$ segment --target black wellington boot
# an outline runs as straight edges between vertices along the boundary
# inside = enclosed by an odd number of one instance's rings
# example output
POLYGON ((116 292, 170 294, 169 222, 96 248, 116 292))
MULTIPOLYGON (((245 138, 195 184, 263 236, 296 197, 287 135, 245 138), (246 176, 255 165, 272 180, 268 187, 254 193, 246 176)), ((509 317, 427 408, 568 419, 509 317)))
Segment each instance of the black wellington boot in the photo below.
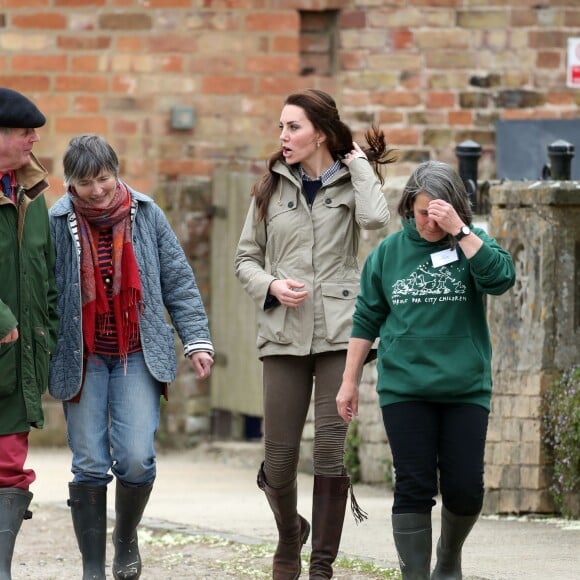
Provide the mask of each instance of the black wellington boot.
POLYGON ((138 543, 137 527, 141 520, 152 490, 153 484, 137 487, 129 487, 116 480, 116 499, 115 504, 116 522, 113 534, 113 541, 115 552, 113 563, 113 576, 115 580, 138 580, 141 575, 142 566, 138 543))
POLYGON ((437 549, 437 563, 431 576, 431 580, 462 580, 461 557, 462 548, 466 539, 478 518, 479 514, 471 516, 461 516, 453 514, 443 506, 441 513, 441 535, 438 542, 437 549))
POLYGON ((16 538, 19 532, 23 519, 26 519, 27 510, 33 496, 31 492, 18 488, 0 488, 0 580, 11 580, 11 568, 12 560, 16 538))
POLYGON ((406 513, 404 514, 392 514, 393 533, 403 580, 429 580, 432 546, 431 513, 406 513))
POLYGON ((274 555, 273 562, 272 576, 273 580, 298 580, 301 570, 301 550, 309 535, 310 525, 297 511, 297 486, 295 481, 284 488, 280 489, 270 487, 266 481, 262 463, 258 473, 257 480, 258 487, 263 490, 274 515, 279 535, 277 547, 274 555))
POLYGON ((107 490, 106 486, 94 486, 69 483, 69 498, 68 503, 71 509, 72 521, 80 552, 82 556, 83 572, 82 580, 105 580, 106 534, 107 521, 106 506, 107 490))

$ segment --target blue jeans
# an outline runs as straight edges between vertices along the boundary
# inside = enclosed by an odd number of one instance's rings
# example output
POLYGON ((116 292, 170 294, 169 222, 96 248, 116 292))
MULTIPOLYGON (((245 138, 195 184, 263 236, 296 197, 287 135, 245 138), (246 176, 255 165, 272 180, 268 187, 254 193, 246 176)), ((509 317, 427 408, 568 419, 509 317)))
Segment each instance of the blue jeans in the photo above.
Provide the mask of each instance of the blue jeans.
POLYGON ((128 355, 127 365, 117 356, 94 355, 89 357, 80 403, 63 402, 68 434, 68 442, 73 454, 72 464, 73 482, 86 485, 105 486, 115 477, 128 486, 135 487, 152 484, 156 475, 156 456, 154 440, 159 422, 160 400, 162 385, 152 376, 147 368, 141 351, 128 355))

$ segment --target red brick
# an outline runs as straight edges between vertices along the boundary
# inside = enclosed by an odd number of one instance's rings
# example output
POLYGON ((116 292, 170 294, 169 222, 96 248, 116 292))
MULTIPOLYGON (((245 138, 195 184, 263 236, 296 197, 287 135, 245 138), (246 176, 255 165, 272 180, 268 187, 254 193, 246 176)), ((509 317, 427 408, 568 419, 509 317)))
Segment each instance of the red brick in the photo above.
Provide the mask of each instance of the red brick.
POLYGON ((76 35, 72 36, 59 36, 57 39, 57 48, 64 50, 105 50, 110 48, 112 40, 110 36, 99 36, 95 37, 89 36, 76 35))
POLYGON ((239 72, 240 67, 239 65, 237 56, 233 55, 221 55, 217 56, 210 56, 203 59, 192 58, 187 68, 187 72, 205 74, 208 70, 217 75, 234 75, 239 72))
POLYGON ((551 105, 562 106, 575 106, 574 97, 571 91, 565 92, 559 92, 555 91, 547 93, 547 103, 551 105))
POLYGON ((73 56, 71 60, 71 72, 79 72, 88 73, 97 72, 98 68, 99 60, 99 56, 95 55, 84 55, 82 56, 73 56))
POLYGON ((357 50, 355 51, 341 51, 339 56, 342 70, 360 70, 366 66, 367 62, 367 52, 362 50, 357 50))
POLYGON ((66 92, 70 91, 89 92, 105 92, 108 88, 108 83, 107 78, 102 76, 76 75, 62 75, 56 77, 54 85, 55 90, 66 92))
MULTIPOLYGON (((404 115, 398 111, 387 110, 379 112, 379 124, 381 125, 396 124, 401 124, 404 120, 404 115)), ((387 127, 386 131, 387 135, 387 140, 390 144, 391 140, 391 129, 387 127)))
POLYGON ((16 8, 37 8, 48 7, 50 3, 50 0, 3 0, 1 3, 1 7, 5 9, 16 8))
POLYGON ((375 92, 372 97, 372 102, 376 104, 381 104, 388 107, 390 106, 405 107, 405 106, 412 107, 419 106, 421 98, 419 94, 415 92, 397 91, 391 91, 387 92, 375 92))
POLYGON ((564 12, 563 26, 572 28, 572 27, 576 28, 580 28, 580 10, 568 10, 564 12))
POLYGON ((174 160, 161 160, 158 164, 158 173, 162 175, 173 175, 177 176, 184 175, 208 175, 212 168, 212 164, 206 161, 194 160, 182 160, 178 161, 174 160))
POLYGON ((247 31, 283 31, 287 32, 293 30, 298 30, 299 26, 299 18, 297 12, 290 12, 286 13, 276 12, 266 12, 262 13, 250 13, 245 20, 247 31))
POLYGON ((111 130, 116 134, 129 135, 136 134, 138 130, 138 123, 136 120, 122 119, 113 119, 111 122, 111 130))
POLYGON ((0 75, 0 86, 7 86, 15 90, 25 93, 29 96, 29 92, 40 92, 47 91, 50 86, 50 80, 48 76, 34 75, 21 75, 23 74, 10 75, 4 74, 6 75, 0 75))
POLYGON ((419 132, 418 130, 405 128, 389 127, 388 130, 388 138, 389 142, 394 146, 407 145, 417 145, 420 143, 419 132))
POLYGON ((271 39, 271 47, 274 52, 287 52, 291 53, 293 52, 297 53, 299 49, 299 39, 297 35, 292 36, 284 35, 278 35, 271 39))
POLYGON ((279 95, 284 95, 307 88, 312 86, 312 80, 308 77, 299 77, 292 75, 293 76, 283 77, 265 76, 257 79, 258 93, 274 94, 279 95))
POLYGON ((168 52, 186 53, 197 54, 198 50, 197 41, 194 37, 178 35, 166 35, 164 36, 148 36, 146 50, 153 53, 168 52))
POLYGON ((561 51, 538 51, 536 58, 536 66, 540 68, 544 68, 553 69, 560 67, 561 63, 561 51))
POLYGON ((134 92, 135 88, 135 83, 134 78, 127 76, 123 75, 114 77, 111 83, 111 92, 116 93, 130 94, 134 92))
POLYGON ((191 8, 192 2, 191 0, 147 0, 147 8, 151 9, 155 9, 162 8, 160 9, 181 8, 191 8))
POLYGON ((449 92, 438 92, 432 91, 427 94, 426 104, 427 108, 449 108, 454 106, 456 100, 454 94, 449 92))
POLYGON ((366 28, 367 24, 366 11, 362 10, 345 10, 340 12, 340 17, 339 24, 341 30, 347 29, 366 28))
POLYGON ((14 70, 23 71, 61 71, 66 70, 67 60, 66 55, 44 55, 22 54, 20 55, 15 55, 12 59, 12 66, 14 70))
POLYGON ((533 26, 537 24, 537 19, 536 12, 527 8, 522 9, 513 9, 511 15, 510 21, 510 25, 516 27, 528 27, 533 26))
POLYGON ((473 121, 473 115, 471 111, 450 111, 448 114, 448 121, 449 125, 472 125, 473 121))
POLYGON ((117 36, 115 39, 116 50, 122 52, 141 52, 144 50, 145 42, 143 37, 137 36, 117 36))
POLYGON ((55 119, 55 128, 58 133, 69 133, 73 134, 86 132, 89 133, 98 133, 103 134, 107 133, 108 122, 106 117, 89 117, 87 116, 71 117, 62 116, 55 119))
POLYGON ((180 73, 184 71, 184 60, 182 55, 162 55, 159 59, 159 71, 166 73, 180 73))
POLYGON ((69 100, 68 96, 59 94, 46 94, 46 93, 38 96, 35 100, 35 102, 41 111, 46 115, 50 115, 56 113, 60 114, 68 112, 69 100))
POLYGON ((97 7, 106 6, 106 0, 54 0, 55 7, 66 8, 72 8, 77 7, 82 8, 97 7))
POLYGON ((57 13, 35 13, 33 14, 14 14, 11 18, 11 27, 17 28, 38 29, 65 29, 67 26, 67 19, 64 15, 57 13))
POLYGON ((100 111, 100 102, 98 98, 90 96, 79 96, 74 98, 73 103, 73 108, 75 112, 84 113, 95 113, 100 111))
POLYGON ((412 47, 414 43, 414 35, 410 30, 404 29, 396 30, 391 32, 391 39, 393 48, 398 50, 402 49, 406 49, 412 47))
POLYGON ((153 29, 152 19, 151 15, 147 13, 133 12, 122 13, 117 12, 113 13, 105 13, 99 14, 98 22, 101 29, 113 31, 124 30, 136 31, 137 30, 147 31, 153 29))
POLYGON ((567 32, 558 30, 550 30, 542 31, 532 30, 528 35, 529 43, 529 47, 542 50, 552 48, 561 50, 566 44, 567 39, 569 35, 567 32))
POLYGON ((255 56, 246 58, 245 63, 245 68, 246 72, 258 74, 279 73, 298 73, 300 64, 298 55, 290 56, 278 56, 255 56))
POLYGON ((255 82, 253 78, 247 77, 213 76, 205 76, 202 81, 202 92, 209 94, 236 94, 253 93, 254 86, 255 82))

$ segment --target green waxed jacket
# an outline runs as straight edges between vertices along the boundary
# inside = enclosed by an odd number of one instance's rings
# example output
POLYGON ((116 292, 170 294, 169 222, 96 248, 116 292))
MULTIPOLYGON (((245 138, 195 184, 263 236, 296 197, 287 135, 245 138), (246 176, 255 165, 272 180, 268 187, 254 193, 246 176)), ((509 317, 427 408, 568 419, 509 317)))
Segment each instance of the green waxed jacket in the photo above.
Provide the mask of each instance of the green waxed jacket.
POLYGON ((33 157, 31 163, 15 173, 18 185, 16 206, 0 192, 0 336, 4 337, 17 325, 19 336, 18 341, 0 344, 0 435, 29 431, 31 426, 41 428, 44 422, 40 396, 47 389, 50 352, 54 349, 58 322, 56 311, 56 289, 54 277, 54 252, 50 235, 47 207, 43 192, 47 189, 46 170, 33 157))
POLYGON ((275 355, 302 356, 346 349, 350 334, 352 313, 359 288, 359 267, 357 259, 361 229, 377 229, 386 225, 389 218, 387 203, 371 164, 365 159, 353 159, 348 168, 344 166, 319 190, 311 207, 306 201, 298 171, 279 161, 272 170, 280 175, 280 182, 269 202, 265 221, 257 221, 254 200, 251 204, 235 255, 235 272, 245 290, 258 306, 258 330, 257 345, 260 357, 275 355), (304 283, 309 296, 299 308, 286 308, 270 298, 268 292, 272 280, 290 278, 304 283))

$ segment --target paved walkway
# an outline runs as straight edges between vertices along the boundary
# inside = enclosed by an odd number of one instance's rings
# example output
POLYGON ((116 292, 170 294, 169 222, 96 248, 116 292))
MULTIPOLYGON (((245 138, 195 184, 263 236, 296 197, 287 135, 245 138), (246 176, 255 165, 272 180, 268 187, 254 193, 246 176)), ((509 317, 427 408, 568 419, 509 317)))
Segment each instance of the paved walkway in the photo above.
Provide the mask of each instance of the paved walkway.
MULTIPOLYGON (((195 450, 162 454, 158 457, 158 478, 144 520, 145 525, 157 526, 160 522, 177 529, 215 534, 246 544, 273 543, 276 535, 273 519, 263 495, 255 485, 256 471, 261 455, 261 444, 230 444, 212 449, 211 445, 195 450)), ((548 518, 502 518, 482 517, 464 547, 463 566, 465 579, 506 580, 580 580, 580 523, 548 518)), ((386 488, 356 484, 355 489, 357 499, 370 518, 358 526, 347 512, 341 550, 345 555, 371 561, 385 567, 397 567, 390 522, 391 494, 386 488)), ((36 504, 53 504, 65 507, 70 470, 70 456, 67 449, 47 450, 32 448, 27 465, 35 469, 38 478, 31 488, 36 504)), ((299 510, 308 517, 311 511, 312 476, 301 474, 299 478, 299 510)), ((434 545, 437 539, 440 513, 438 505, 433 511, 434 545)), ((113 486, 109 490, 109 508, 113 507, 113 486)))

